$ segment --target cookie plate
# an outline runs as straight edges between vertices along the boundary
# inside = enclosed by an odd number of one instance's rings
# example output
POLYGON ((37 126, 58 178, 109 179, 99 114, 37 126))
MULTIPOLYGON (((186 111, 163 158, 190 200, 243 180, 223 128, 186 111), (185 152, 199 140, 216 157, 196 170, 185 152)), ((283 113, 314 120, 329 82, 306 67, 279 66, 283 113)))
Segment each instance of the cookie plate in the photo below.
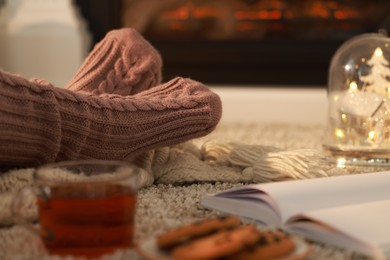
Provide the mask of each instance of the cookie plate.
MULTIPOLYGON (((169 254, 159 249, 155 238, 151 238, 139 245, 138 250, 141 255, 147 259, 152 260, 172 260, 169 254)), ((311 249, 310 245, 300 238, 294 237, 293 239, 295 243, 296 247, 294 251, 286 257, 277 259, 281 260, 296 260, 303 259, 310 253, 311 249)))

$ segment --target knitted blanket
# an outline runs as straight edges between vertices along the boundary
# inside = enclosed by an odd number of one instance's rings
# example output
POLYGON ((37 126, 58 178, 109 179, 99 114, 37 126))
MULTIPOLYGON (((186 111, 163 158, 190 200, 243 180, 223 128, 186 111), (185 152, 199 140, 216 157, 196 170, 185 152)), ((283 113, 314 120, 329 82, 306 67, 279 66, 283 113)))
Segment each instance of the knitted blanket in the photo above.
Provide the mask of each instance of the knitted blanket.
MULTIPOLYGON (((143 169, 141 187, 138 197, 135 238, 137 242, 141 243, 152 236, 179 225, 199 220, 217 214, 217 212, 203 208, 199 202, 204 195, 220 191, 244 184, 320 177, 378 170, 360 167, 339 168, 330 163, 322 151, 321 144, 324 129, 322 125, 307 125, 242 123, 218 125, 216 130, 208 136, 175 146, 153 150, 131 159, 143 169)), ((11 210, 11 205, 15 196, 21 189, 31 186, 33 169, 12 169, 0 174, 0 260, 17 259, 65 259, 57 256, 41 256, 36 243, 35 235, 24 227, 16 223, 11 210)), ((330 246, 313 243, 313 249, 308 259, 347 259, 362 258, 353 252, 330 246)), ((37 213, 33 198, 29 197, 24 201, 21 210, 24 220, 33 223, 37 222, 37 213)), ((134 250, 126 250, 102 257, 101 259, 142 259, 134 250)))

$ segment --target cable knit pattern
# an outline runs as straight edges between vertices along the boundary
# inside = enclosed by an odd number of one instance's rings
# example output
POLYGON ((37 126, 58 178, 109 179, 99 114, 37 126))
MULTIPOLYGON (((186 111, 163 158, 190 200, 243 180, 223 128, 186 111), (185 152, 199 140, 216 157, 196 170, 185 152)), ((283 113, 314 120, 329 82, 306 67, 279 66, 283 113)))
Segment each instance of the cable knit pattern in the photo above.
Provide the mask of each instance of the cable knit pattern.
POLYGON ((202 84, 191 79, 177 78, 166 83, 144 91, 132 96, 123 96, 112 94, 106 94, 98 96, 84 92, 80 93, 54 87, 49 82, 40 80, 29 81, 21 77, 8 73, 0 71, 0 164, 21 164, 36 165, 54 161, 95 158, 96 159, 121 160, 154 148, 176 144, 197 137, 205 135, 212 131, 220 120, 221 114, 221 102, 219 97, 202 84))
POLYGON ((67 84, 66 88, 75 91, 83 91, 92 93, 98 95, 108 93, 122 95, 130 95, 135 94, 161 83, 161 73, 162 61, 158 51, 137 32, 130 28, 121 29, 110 31, 95 47, 86 59, 74 78, 67 84))
MULTIPOLYGON (((36 79, 30 81, 24 78, 3 71, 0 75, 0 81, 11 86, 18 87, 28 87, 30 92, 40 95, 46 92, 53 92, 53 95, 59 100, 71 101, 75 103, 84 102, 93 107, 103 109, 111 109, 121 111, 130 111, 145 110, 143 111, 187 108, 192 108, 196 106, 207 99, 209 93, 203 93, 205 86, 198 82, 188 79, 178 77, 166 83, 159 88, 143 92, 133 96, 122 96, 114 94, 109 94, 105 93, 99 96, 88 93, 79 93, 60 89, 52 90, 56 87, 44 80, 36 79)), ((34 100, 36 101, 40 100, 39 95, 34 100)), ((18 95, 21 99, 21 95, 18 95)))

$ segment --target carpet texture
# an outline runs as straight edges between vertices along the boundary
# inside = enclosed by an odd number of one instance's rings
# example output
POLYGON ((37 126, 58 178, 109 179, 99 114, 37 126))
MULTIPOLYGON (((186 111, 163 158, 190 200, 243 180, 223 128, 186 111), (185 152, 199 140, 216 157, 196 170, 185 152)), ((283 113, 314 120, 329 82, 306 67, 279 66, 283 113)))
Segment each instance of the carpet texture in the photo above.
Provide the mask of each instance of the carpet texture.
MULTIPOLYGON (((255 183, 284 180, 322 177, 352 173, 368 172, 378 170, 374 168, 339 168, 331 164, 323 153, 321 144, 324 128, 320 125, 262 124, 254 123, 240 124, 220 124, 215 131, 203 138, 172 147, 150 151, 132 159, 143 171, 137 206, 135 240, 140 243, 155 235, 182 224, 200 220, 219 213, 203 208, 199 202, 203 196, 248 183, 255 183)), ((29 259, 77 259, 72 257, 42 256, 36 236, 24 227, 16 222, 11 209, 16 194, 21 190, 32 185, 32 174, 35 169, 7 169, 0 176, 0 260, 29 259)), ((312 243, 313 249, 308 259, 363 259, 363 257, 336 247, 312 243)), ((37 222, 37 211, 32 197, 27 197, 22 206, 21 215, 25 221, 32 223, 37 222)), ((143 259, 134 250, 128 250, 101 257, 100 259, 143 259)))

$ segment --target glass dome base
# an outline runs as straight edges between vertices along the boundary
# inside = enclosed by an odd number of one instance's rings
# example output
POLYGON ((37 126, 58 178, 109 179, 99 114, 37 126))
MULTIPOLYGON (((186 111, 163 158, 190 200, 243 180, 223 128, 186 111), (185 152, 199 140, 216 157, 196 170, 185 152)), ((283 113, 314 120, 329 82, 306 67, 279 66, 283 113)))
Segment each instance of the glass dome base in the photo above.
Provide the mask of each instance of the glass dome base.
POLYGON ((386 149, 343 149, 339 147, 335 146, 327 145, 323 145, 324 152, 328 156, 328 160, 332 163, 336 163, 338 167, 351 166, 359 166, 382 167, 390 167, 390 150, 386 149))

